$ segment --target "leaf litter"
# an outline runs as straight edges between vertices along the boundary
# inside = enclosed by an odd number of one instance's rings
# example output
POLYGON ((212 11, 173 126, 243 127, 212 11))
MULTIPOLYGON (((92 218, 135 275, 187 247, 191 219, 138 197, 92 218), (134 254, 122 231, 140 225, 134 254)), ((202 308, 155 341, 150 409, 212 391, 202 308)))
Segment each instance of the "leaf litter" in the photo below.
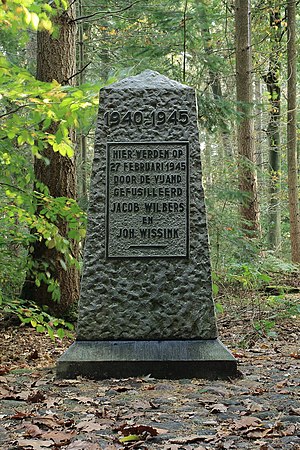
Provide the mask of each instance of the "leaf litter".
POLYGON ((0 399, 1 405, 0 450, 116 450, 120 449, 163 450, 195 450, 248 449, 269 450, 275 449, 300 450, 299 425, 300 406, 299 395, 300 376, 297 343, 297 331, 290 331, 288 341, 284 333, 274 341, 260 338, 252 348, 239 348, 237 343, 245 332, 245 328, 233 324, 231 328, 221 326, 221 340, 236 354, 243 377, 233 380, 217 380, 213 381, 197 379, 173 380, 156 380, 149 373, 143 377, 96 381, 80 378, 73 380, 55 380, 55 364, 58 357, 71 342, 67 341, 58 344, 26 328, 5 329, 6 338, 0 336, 0 345, 3 356, 0 368, 0 399))

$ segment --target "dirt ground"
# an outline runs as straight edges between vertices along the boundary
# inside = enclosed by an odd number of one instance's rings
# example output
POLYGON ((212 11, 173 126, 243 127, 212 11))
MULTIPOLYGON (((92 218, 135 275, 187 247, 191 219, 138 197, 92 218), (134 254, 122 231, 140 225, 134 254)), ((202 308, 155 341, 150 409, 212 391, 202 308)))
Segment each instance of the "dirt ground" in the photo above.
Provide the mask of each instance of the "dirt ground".
POLYGON ((141 378, 117 379, 94 381, 85 379, 59 380, 55 379, 55 364, 58 358, 71 343, 70 339, 51 341, 47 336, 37 333, 30 328, 2 324, 0 336, 1 361, 0 372, 0 448, 4 450, 30 449, 93 450, 135 449, 186 450, 251 449, 270 450, 275 449, 300 450, 299 421, 300 412, 299 331, 299 316, 284 318, 269 333, 253 328, 253 316, 238 319, 238 314, 223 314, 219 320, 219 331, 222 342, 228 346, 237 359, 241 377, 236 379, 210 381, 199 379, 165 380, 153 379, 150 373, 141 378))

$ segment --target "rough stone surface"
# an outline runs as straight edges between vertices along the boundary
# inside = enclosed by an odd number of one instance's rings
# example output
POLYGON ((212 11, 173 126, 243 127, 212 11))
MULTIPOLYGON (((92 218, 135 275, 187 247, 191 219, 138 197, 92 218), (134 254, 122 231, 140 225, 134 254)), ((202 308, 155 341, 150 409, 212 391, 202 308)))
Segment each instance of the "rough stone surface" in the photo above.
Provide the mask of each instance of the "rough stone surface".
POLYGON ((78 324, 78 340, 106 340, 215 339, 217 335, 211 285, 211 270, 210 266, 204 197, 201 182, 201 167, 197 123, 197 114, 194 90, 151 71, 146 71, 139 75, 126 79, 101 90, 92 179, 88 227, 78 324), (189 143, 190 179, 189 206, 189 258, 158 258, 106 259, 106 234, 107 142, 151 142, 184 141, 189 143), (144 118, 143 124, 118 123, 118 127, 105 125, 105 113, 116 111, 123 117, 129 112, 141 111, 144 118), (188 111, 189 121, 185 123, 185 119, 175 124, 170 123, 149 124, 150 115, 160 111, 170 114, 174 111, 188 111))

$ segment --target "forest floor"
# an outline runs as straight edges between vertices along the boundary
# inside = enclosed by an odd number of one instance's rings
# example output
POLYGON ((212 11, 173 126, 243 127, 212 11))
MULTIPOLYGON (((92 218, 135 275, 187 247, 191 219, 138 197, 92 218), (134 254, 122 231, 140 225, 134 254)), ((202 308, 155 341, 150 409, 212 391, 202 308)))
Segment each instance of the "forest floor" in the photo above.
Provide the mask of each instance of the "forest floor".
POLYGON ((300 450, 300 407, 299 390, 300 382, 299 359, 299 313, 295 310, 300 294, 278 295, 274 293, 240 299, 228 298, 224 312, 218 316, 220 340, 229 347, 237 359, 241 377, 236 379, 210 381, 199 379, 165 380, 153 379, 150 373, 141 378, 115 379, 96 381, 79 378, 74 380, 56 380, 55 375, 55 365, 58 358, 71 343, 69 339, 52 341, 47 337, 27 327, 1 325, 0 346, 2 357, 0 369, 0 448, 4 450, 28 449, 39 450, 51 449, 72 450, 158 449, 163 450, 271 449, 300 450))

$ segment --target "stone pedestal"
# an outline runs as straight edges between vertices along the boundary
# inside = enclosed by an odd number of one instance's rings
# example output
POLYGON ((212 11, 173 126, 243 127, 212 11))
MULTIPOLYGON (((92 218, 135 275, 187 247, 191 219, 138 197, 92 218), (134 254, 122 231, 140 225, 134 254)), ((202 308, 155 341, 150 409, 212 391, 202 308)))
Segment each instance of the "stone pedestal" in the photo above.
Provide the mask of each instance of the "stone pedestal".
POLYGON ((137 376, 150 374, 155 377, 168 378, 206 377, 211 378, 236 376, 236 360, 217 338, 211 283, 211 276, 205 208, 201 177, 201 168, 195 95, 193 89, 151 71, 146 71, 141 74, 121 81, 101 90, 90 199, 89 219, 78 321, 77 340, 58 361, 57 376, 68 378, 80 375, 96 378, 137 376))
POLYGON ((155 378, 168 378, 172 379, 189 378, 206 378, 210 379, 221 378, 225 379, 236 375, 236 364, 233 357, 218 339, 212 340, 196 340, 192 341, 186 340, 174 341, 170 340, 156 341, 87 341, 75 342, 62 357, 59 362, 59 376, 64 379, 80 375, 85 377, 98 379, 141 376, 149 374, 155 378))

